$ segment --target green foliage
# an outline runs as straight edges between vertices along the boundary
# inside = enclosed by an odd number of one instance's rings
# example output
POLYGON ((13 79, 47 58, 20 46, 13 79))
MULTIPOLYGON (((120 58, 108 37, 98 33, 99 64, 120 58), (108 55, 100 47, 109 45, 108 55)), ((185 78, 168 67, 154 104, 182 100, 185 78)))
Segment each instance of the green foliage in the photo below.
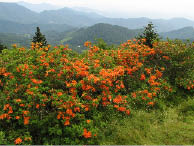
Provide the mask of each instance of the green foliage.
POLYGON ((87 41, 84 45, 90 49, 82 54, 78 54, 64 46, 57 46, 51 49, 50 46, 41 47, 38 43, 32 45, 30 49, 19 48, 14 44, 12 49, 4 49, 0 55, 0 142, 3 144, 38 144, 53 145, 67 144, 72 145, 83 144, 175 144, 179 143, 184 144, 193 144, 192 134, 193 122, 194 72, 193 62, 194 60, 194 55, 192 51, 194 44, 183 43, 179 41, 157 42, 153 42, 153 49, 138 41, 134 41, 129 40, 116 48, 109 47, 102 39, 94 45, 87 41), (181 129, 180 137, 175 137, 181 129))
POLYGON ((5 50, 6 48, 7 47, 2 44, 1 43, 0 41, 0 54, 4 48, 5 50))
POLYGON ((33 38, 32 42, 35 43, 41 43, 41 47, 46 46, 48 45, 46 39, 45 35, 44 35, 40 32, 40 28, 38 27, 37 26, 37 31, 35 32, 35 36, 33 38))
POLYGON ((146 45, 150 47, 151 49, 153 46, 154 41, 158 40, 159 35, 155 32, 154 27, 152 23, 150 23, 144 28, 144 32, 138 36, 137 37, 138 40, 146 39, 144 43, 146 45))
POLYGON ((194 131, 193 122, 194 118, 191 116, 182 114, 178 111, 178 107, 174 106, 176 107, 170 108, 166 108, 164 112, 159 111, 155 111, 149 112, 137 110, 138 111, 133 111, 133 115, 130 117, 126 117, 118 118, 118 116, 111 119, 107 127, 102 129, 101 128, 101 132, 103 139, 100 144, 105 145, 181 145, 190 145, 194 144, 193 135, 193 129, 194 131))
MULTIPOLYGON (((66 38, 71 37, 71 39, 63 42, 66 44, 71 44, 73 49, 78 46, 81 46, 78 50, 84 50, 83 44, 87 41, 91 41, 92 43, 96 43, 96 40, 101 39, 103 39, 99 42, 103 43, 102 40, 108 45, 119 45, 124 42, 130 39, 132 39, 139 33, 143 31, 140 29, 134 29, 134 30, 119 26, 115 25, 106 24, 102 23, 99 23, 87 28, 82 28, 74 32, 69 36, 66 38)), ((82 51, 78 51, 80 52, 82 51)))

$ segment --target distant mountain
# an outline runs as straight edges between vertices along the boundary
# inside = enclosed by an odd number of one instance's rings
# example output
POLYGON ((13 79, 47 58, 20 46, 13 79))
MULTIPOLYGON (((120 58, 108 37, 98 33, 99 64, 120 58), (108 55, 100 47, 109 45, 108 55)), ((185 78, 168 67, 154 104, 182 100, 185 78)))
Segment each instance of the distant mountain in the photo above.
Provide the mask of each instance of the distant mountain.
POLYGON ((36 23, 32 24, 22 24, 14 22, 4 20, 0 20, 0 32, 5 33, 14 33, 27 34, 31 34, 35 32, 36 31, 36 27, 40 27, 41 31, 41 32, 54 31, 58 32, 62 32, 74 29, 74 27, 64 24, 34 24, 36 23))
POLYGON ((84 7, 73 7, 72 9, 79 12, 83 12, 87 15, 88 13, 88 15, 92 15, 93 18, 100 18, 104 17, 102 13, 101 12, 97 10, 84 7))
POLYGON ((171 31, 163 33, 160 33, 160 34, 165 40, 168 36, 169 39, 179 39, 184 40, 189 39, 194 40, 194 28, 192 27, 186 27, 176 30, 171 31))
POLYGON ((74 10, 70 8, 64 7, 66 8, 64 8, 57 10, 53 10, 41 12, 40 15, 41 21, 40 19, 39 23, 45 23, 45 22, 49 23, 66 24, 67 24, 78 27, 89 26, 96 23, 100 18, 103 18, 103 16, 99 16, 101 15, 85 12, 81 12, 74 10), (98 15, 98 19, 97 17, 98 15))
POLYGON ((0 2, 0 20, 4 20, 16 22, 25 24, 36 23, 38 22, 38 13, 36 13, 26 8, 15 3, 8 3, 0 2))
POLYGON ((166 20, 164 19, 152 19, 141 17, 143 18, 130 18, 126 19, 122 18, 110 18, 104 17, 96 13, 92 10, 84 8, 68 8, 66 7, 61 9, 55 10, 46 10, 39 13, 34 12, 22 6, 15 3, 2 3, 1 1, 0 6, 0 20, 5 20, 19 23, 24 24, 66 24, 72 26, 81 28, 82 27, 86 27, 91 26, 95 24, 101 23, 105 23, 113 25, 117 25, 129 28, 130 29, 139 29, 144 27, 150 22, 152 22, 155 26, 158 32, 166 32, 190 26, 194 26, 194 21, 189 20, 184 18, 175 18, 166 20))
POLYGON ((46 10, 56 10, 62 8, 62 7, 54 5, 49 4, 47 3, 33 4, 22 1, 21 1, 16 4, 18 4, 27 8, 31 10, 32 11, 38 12, 39 13, 46 10))
POLYGON ((178 29, 189 26, 194 26, 194 21, 189 20, 184 18, 175 18, 166 20, 164 19, 151 19, 143 17, 139 18, 130 18, 126 19, 120 18, 104 18, 97 22, 102 23, 106 23, 114 25, 117 25, 129 28, 130 29, 136 29, 145 27, 148 23, 152 22, 156 28, 157 31, 160 32, 167 32, 169 31, 178 29))
POLYGON ((75 46, 83 46, 83 44, 87 41, 95 42, 97 38, 98 40, 99 38, 103 39, 107 44, 119 44, 133 38, 143 31, 144 30, 140 29, 131 30, 127 28, 115 25, 114 26, 109 24, 99 23, 101 24, 96 24, 90 27, 86 28, 82 28, 75 32, 67 36, 66 37, 65 41, 63 41, 63 43, 68 44, 75 46))

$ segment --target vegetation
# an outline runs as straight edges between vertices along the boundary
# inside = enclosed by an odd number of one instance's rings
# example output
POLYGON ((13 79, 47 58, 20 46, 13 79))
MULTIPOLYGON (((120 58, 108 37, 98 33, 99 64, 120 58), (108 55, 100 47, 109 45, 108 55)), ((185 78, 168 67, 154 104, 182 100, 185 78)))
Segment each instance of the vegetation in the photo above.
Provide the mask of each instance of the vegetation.
POLYGON ((69 8, 65 8, 57 10, 36 13, 14 3, 0 3, 0 39, 2 44, 0 44, 0 144, 5 145, 87 145, 93 144, 98 145, 187 145, 194 145, 193 133, 194 129, 194 45, 192 41, 194 34, 194 28, 185 26, 192 26, 193 22, 186 19, 178 18, 167 20, 153 20, 146 18, 136 18, 126 19, 108 18, 92 13, 77 12, 69 8), (190 38, 192 40, 184 42, 177 40, 159 40, 154 27, 156 24, 164 39, 169 36, 173 38, 185 39, 190 38), (38 27, 34 37, 31 35, 38 23, 38 27), (70 50, 68 46, 58 44, 69 44, 72 49, 81 53, 70 50), (137 39, 133 39, 138 33, 142 33, 137 39), (47 40, 51 45, 59 45, 54 47, 47 44, 47 40), (146 24, 145 30, 136 28, 141 28, 146 24), (151 20, 153 23, 146 25, 151 20))
POLYGON ((0 41, 0 54, 4 48, 5 50, 6 48, 7 47, 2 44, 1 43, 0 41))
POLYGON ((37 26, 37 30, 34 37, 33 38, 32 42, 36 44, 37 43, 41 44, 40 45, 40 47, 47 46, 48 45, 46 39, 45 35, 44 35, 40 32, 40 28, 38 27, 37 26))
POLYGON ((83 45, 85 41, 90 41, 93 43, 95 43, 97 39, 102 39, 109 45, 119 45, 124 42, 135 37, 139 33, 143 31, 142 29, 138 29, 132 30, 120 26, 100 23, 87 28, 82 28, 69 35, 70 39, 67 39, 69 40, 63 42, 63 43, 71 45, 74 49, 78 46, 80 46, 77 50, 80 52, 85 49, 83 45))
POLYGON ((143 33, 138 36, 137 39, 141 41, 143 39, 145 39, 145 43, 144 41, 143 43, 151 48, 153 48, 153 45, 154 41, 158 40, 159 39, 159 35, 155 32, 154 27, 152 23, 149 23, 145 28, 143 33))
POLYGON ((21 48, 14 45, 12 49, 2 51, 0 57, 0 144, 42 144, 46 145, 77 144, 174 144, 194 144, 193 138, 194 82, 194 44, 184 43, 180 41, 159 41, 153 43, 153 48, 144 45, 145 39, 139 41, 135 40, 129 40, 116 48, 105 47, 105 42, 100 42, 100 44, 93 45, 89 41, 84 44, 90 49, 81 54, 76 53, 67 47, 59 46, 49 49, 50 46, 41 47, 39 43, 33 43, 29 49, 21 48))

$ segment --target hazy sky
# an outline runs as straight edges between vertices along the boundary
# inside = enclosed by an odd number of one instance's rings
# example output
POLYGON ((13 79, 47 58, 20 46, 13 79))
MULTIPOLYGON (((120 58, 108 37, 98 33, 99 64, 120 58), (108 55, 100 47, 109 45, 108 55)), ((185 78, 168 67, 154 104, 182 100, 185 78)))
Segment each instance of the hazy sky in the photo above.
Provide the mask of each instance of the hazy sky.
MULTIPOLYGON (((108 15, 111 16, 120 17, 121 15, 124 17, 140 17, 159 18, 163 18, 182 17, 188 18, 194 20, 194 0, 22 0, 23 1, 33 3, 39 3, 44 2, 62 6, 73 7, 87 7, 92 9, 96 9, 104 12, 108 15)), ((14 2, 21 1, 21 0, 0 0, 2 2, 14 2)))

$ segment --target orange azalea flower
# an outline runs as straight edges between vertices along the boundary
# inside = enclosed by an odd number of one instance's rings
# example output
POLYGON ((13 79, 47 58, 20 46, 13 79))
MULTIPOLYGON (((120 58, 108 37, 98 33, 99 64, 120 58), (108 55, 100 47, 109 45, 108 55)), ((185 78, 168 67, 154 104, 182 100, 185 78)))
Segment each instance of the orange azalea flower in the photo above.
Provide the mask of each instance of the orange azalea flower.
POLYGON ((167 56, 163 56, 164 59, 169 60, 171 59, 167 56))
POLYGON ((116 110, 124 112, 125 110, 126 112, 126 108, 124 107, 120 107, 116 110))
POLYGON ((25 137, 25 139, 23 140, 27 141, 31 141, 32 140, 31 137, 25 137))
POLYGON ((69 119, 68 121, 67 119, 64 123, 65 126, 70 125, 69 119))
POLYGON ((84 129, 83 136, 86 138, 91 138, 92 135, 90 131, 86 131, 88 130, 85 128, 84 129))
POLYGON ((28 125, 29 123, 29 121, 30 117, 24 117, 24 125, 28 125))
POLYGON ((147 68, 145 68, 145 72, 146 70, 147 74, 150 74, 151 73, 151 69, 147 68))
POLYGON ((30 111, 22 111, 24 115, 27 115, 29 112, 30 111))
POLYGON ((12 44, 12 47, 16 48, 17 46, 17 44, 12 44))
POLYGON ((71 109, 67 109, 66 112, 66 114, 72 115, 73 113, 71 109))
POLYGON ((89 111, 89 107, 85 107, 85 111, 89 111))
POLYGON ((89 47, 91 46, 91 42, 87 41, 84 43, 85 48, 86 47, 90 46, 89 47))
POLYGON ((24 107, 25 105, 24 104, 20 104, 20 107, 24 107))
POLYGON ((92 120, 86 120, 86 121, 88 125, 91 121, 92 120))
POLYGON ((11 105, 7 104, 5 106, 4 104, 4 109, 2 110, 7 110, 7 108, 11 107, 9 106, 11 105))
POLYGON ((57 94, 58 96, 62 96, 64 94, 62 92, 58 92, 57 94))
POLYGON ((16 99, 15 101, 19 103, 19 102, 23 101, 20 99, 16 99))
POLYGON ((20 116, 16 116, 15 119, 18 119, 16 120, 20 119, 20 116))
POLYGON ((36 108, 39 109, 40 105, 38 104, 36 104, 36 108))
POLYGON ((34 93, 34 92, 27 89, 26 92, 27 93, 30 95, 33 95, 34 93))
POLYGON ((141 74, 140 80, 145 80, 145 75, 143 74, 141 74))
POLYGON ((13 112, 13 110, 11 106, 9 108, 8 114, 14 113, 13 112))
POLYGON ((7 77, 8 76, 12 74, 8 72, 3 74, 3 75, 7 77))
POLYGON ((31 81, 35 84, 40 84, 44 81, 41 80, 31 79, 31 81))
POLYGON ((163 74, 158 70, 156 70, 156 76, 159 78, 161 78, 163 74))
POLYGON ((153 107, 154 103, 155 102, 149 102, 148 105, 152 105, 153 107))
POLYGON ((132 94, 133 99, 134 98, 138 97, 137 96, 135 92, 133 93, 132 94))
POLYGON ((61 117, 61 115, 59 113, 57 116, 57 119, 60 119, 61 117))
POLYGON ((148 93, 147 95, 151 100, 152 96, 152 93, 148 93))
POLYGON ((75 107, 74 110, 74 112, 78 112, 76 111, 80 112, 80 108, 79 107, 75 107))
POLYGON ((130 110, 126 110, 126 114, 129 115, 130 115, 130 110))
POLYGON ((2 114, 1 116, 0 114, 0 119, 4 119, 8 117, 8 114, 2 114))
POLYGON ((21 138, 17 138, 14 142, 16 143, 14 144, 21 144, 22 143, 22 139, 21 138))

